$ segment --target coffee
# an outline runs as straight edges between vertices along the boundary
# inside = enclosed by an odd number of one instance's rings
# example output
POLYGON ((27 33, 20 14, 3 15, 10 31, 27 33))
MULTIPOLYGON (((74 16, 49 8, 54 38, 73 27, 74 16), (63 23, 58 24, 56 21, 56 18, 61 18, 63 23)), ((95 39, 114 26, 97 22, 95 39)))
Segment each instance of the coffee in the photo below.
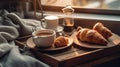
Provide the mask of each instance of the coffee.
POLYGON ((56 39, 56 34, 54 30, 46 29, 42 30, 37 30, 32 33, 33 42, 35 43, 36 47, 51 47, 54 42, 55 37, 56 39))
POLYGON ((74 27, 73 29, 73 26, 64 26, 64 29, 62 29, 66 32, 70 32, 73 31, 74 27))
POLYGON ((42 32, 38 33, 37 32, 36 36, 42 36, 40 37, 49 36, 53 34, 54 33, 50 32, 46 32, 48 33, 42 32))

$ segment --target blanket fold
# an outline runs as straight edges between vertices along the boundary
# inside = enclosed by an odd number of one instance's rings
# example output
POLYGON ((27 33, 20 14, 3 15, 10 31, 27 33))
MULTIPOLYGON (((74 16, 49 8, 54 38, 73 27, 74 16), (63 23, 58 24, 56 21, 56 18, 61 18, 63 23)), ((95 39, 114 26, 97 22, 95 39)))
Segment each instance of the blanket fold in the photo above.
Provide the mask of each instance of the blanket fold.
POLYGON ((19 36, 23 36, 30 35, 32 32, 32 28, 37 26, 41 23, 39 21, 30 19, 23 19, 19 17, 19 16, 14 13, 10 13, 5 10, 0 10, 0 67, 49 67, 48 65, 34 58, 34 57, 27 54, 26 55, 24 50, 24 54, 20 52, 19 47, 15 45, 14 40, 18 38, 19 36))

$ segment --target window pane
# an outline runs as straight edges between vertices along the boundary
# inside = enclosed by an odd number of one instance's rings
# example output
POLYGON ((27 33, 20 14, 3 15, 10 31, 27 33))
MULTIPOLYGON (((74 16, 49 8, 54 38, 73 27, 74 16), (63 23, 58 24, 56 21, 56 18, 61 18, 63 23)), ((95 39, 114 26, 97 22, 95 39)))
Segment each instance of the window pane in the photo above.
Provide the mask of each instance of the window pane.
POLYGON ((75 7, 85 8, 89 8, 102 9, 110 9, 114 10, 112 9, 116 10, 120 10, 120 3, 119 5, 120 1, 120 0, 42 0, 42 4, 44 5, 48 5, 51 6, 49 5, 56 6, 62 6, 71 5, 75 7))

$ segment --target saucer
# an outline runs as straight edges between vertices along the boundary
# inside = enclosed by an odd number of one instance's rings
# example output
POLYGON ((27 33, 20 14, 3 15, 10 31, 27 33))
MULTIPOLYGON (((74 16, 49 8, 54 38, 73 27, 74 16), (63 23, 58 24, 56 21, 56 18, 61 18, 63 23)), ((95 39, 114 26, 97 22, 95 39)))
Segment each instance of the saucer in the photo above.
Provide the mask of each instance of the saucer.
POLYGON ((63 27, 62 26, 58 26, 55 30, 56 32, 60 32, 63 31, 63 27))
POLYGON ((67 46, 63 47, 55 48, 54 43, 51 47, 47 48, 44 48, 36 47, 35 43, 33 41, 32 37, 30 38, 28 38, 26 43, 28 47, 31 47, 29 48, 34 49, 40 51, 56 51, 68 48, 69 47, 72 45, 73 41, 72 37, 65 37, 67 38, 69 42, 68 42, 67 46))

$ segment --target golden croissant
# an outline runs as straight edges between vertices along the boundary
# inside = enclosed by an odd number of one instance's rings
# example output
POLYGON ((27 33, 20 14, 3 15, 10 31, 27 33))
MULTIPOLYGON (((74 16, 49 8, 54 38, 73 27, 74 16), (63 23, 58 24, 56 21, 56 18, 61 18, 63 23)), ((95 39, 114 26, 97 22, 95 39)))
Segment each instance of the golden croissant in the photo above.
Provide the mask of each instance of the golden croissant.
POLYGON ((106 27, 101 23, 99 22, 97 23, 93 26, 93 30, 95 30, 100 33, 103 37, 107 39, 112 36, 112 32, 106 27))
POLYGON ((101 34, 94 30, 86 28, 84 28, 80 29, 77 33, 77 35, 76 35, 78 39, 84 42, 93 43, 97 44, 106 45, 108 42, 107 41, 101 34))
POLYGON ((54 42, 54 45, 56 48, 61 47, 67 46, 68 42, 68 38, 67 40, 64 36, 60 36, 56 38, 54 42))

